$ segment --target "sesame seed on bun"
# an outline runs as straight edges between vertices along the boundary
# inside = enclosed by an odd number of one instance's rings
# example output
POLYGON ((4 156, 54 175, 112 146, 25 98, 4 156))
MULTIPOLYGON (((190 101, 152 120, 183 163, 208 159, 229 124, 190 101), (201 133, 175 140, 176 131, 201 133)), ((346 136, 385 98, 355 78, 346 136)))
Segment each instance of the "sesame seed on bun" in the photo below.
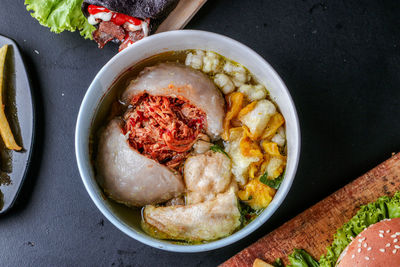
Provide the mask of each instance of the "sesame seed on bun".
POLYGON ((340 267, 377 267, 400 266, 400 218, 391 219, 383 220, 367 228, 358 235, 346 248, 339 259, 337 266, 340 267))

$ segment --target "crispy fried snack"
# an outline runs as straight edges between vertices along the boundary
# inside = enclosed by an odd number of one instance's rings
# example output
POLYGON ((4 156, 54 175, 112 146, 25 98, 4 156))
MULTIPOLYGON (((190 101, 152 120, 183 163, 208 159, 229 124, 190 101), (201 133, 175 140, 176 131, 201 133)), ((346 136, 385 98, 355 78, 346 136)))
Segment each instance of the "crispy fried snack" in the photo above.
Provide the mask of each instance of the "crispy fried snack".
POLYGON ((4 112, 5 105, 4 105, 2 100, 3 98, 3 88, 4 70, 5 62, 7 51, 8 46, 4 45, 0 50, 0 133, 5 144, 8 149, 17 150, 21 150, 21 147, 16 144, 15 140, 4 112))

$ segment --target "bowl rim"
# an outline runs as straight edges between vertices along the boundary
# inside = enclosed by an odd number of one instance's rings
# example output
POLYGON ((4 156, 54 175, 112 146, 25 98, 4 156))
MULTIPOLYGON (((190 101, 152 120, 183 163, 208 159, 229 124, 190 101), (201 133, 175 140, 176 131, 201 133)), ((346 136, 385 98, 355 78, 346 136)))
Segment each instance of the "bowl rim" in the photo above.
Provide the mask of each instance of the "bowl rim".
MULTIPOLYGON (((160 249, 173 252, 181 252, 188 253, 209 251, 224 247, 236 242, 251 234, 268 220, 282 203, 289 191, 296 175, 300 155, 301 141, 300 128, 298 116, 295 105, 289 91, 280 76, 266 60, 253 50, 247 46, 231 38, 215 33, 197 30, 177 30, 156 34, 143 39, 112 57, 98 72, 88 88, 82 101, 77 118, 75 134, 75 148, 77 164, 81 178, 86 189, 92 200, 104 216, 117 228, 132 238, 144 244, 160 249), (87 112, 91 112, 88 108, 93 101, 90 96, 97 86, 96 82, 110 67, 117 60, 139 45, 146 45, 157 40, 169 35, 173 35, 178 38, 186 38, 193 34, 207 39, 212 38, 224 41, 240 48, 263 64, 273 75, 277 82, 288 98, 290 107, 294 120, 294 145, 291 157, 294 163, 292 176, 285 176, 284 182, 278 192, 281 194, 279 199, 275 196, 269 207, 262 212, 255 220, 238 231, 229 236, 205 244, 187 245, 172 244, 167 241, 159 240, 143 234, 139 233, 119 219, 116 215, 114 215, 96 191, 93 184, 95 178, 91 176, 85 165, 86 160, 83 145, 89 145, 88 140, 84 140, 85 133, 90 127, 84 125, 84 118, 87 112)), ((117 80, 123 72, 115 76, 117 80)))

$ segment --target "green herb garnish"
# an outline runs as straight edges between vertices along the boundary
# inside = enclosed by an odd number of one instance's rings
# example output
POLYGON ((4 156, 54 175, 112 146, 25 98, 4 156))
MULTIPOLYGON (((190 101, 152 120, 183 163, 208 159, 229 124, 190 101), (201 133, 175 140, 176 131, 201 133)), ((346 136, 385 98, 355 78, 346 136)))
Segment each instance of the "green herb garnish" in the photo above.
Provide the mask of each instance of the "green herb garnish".
POLYGON ((284 267, 284 265, 281 259, 279 258, 278 258, 271 264, 275 267, 284 267))
POLYGON ((250 223, 252 221, 260 214, 261 214, 264 209, 256 210, 253 209, 245 203, 241 201, 239 203, 239 208, 241 215, 241 223, 243 227, 250 223))
POLYGON ((224 154, 229 158, 231 157, 226 153, 222 147, 217 144, 215 144, 211 146, 210 149, 211 150, 215 152, 219 152, 224 154))
POLYGON ((283 179, 283 175, 280 176, 274 179, 268 179, 268 174, 266 171, 260 178, 259 180, 264 184, 270 187, 275 189, 279 189, 279 188, 281 184, 283 179))

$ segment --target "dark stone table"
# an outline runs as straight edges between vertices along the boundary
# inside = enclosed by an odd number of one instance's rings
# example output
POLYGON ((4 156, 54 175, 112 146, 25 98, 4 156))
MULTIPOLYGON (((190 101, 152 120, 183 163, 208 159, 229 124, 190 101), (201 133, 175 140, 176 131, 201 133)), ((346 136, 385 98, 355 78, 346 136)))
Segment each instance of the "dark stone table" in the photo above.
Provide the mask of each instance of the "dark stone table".
POLYGON ((290 91, 298 109, 302 134, 302 151, 297 175, 287 198, 268 222, 250 236, 230 246, 211 252, 192 254, 177 254, 148 247, 128 237, 108 222, 94 205, 83 186, 76 164, 74 149, 74 131, 79 106, 87 88, 97 72, 118 50, 113 44, 99 51, 95 43, 82 39, 78 33, 54 34, 34 20, 25 9, 22 0, 0 0, 0 33, 17 41, 23 54, 31 79, 37 107, 37 140, 31 168, 17 203, 11 211, 0 218, 0 266, 216 266, 297 214, 370 169, 400 150, 400 2, 396 0, 368 1, 341 1, 289 0, 269 1, 209 0, 186 28, 204 30, 224 34, 246 44, 264 57, 282 77, 290 91))

